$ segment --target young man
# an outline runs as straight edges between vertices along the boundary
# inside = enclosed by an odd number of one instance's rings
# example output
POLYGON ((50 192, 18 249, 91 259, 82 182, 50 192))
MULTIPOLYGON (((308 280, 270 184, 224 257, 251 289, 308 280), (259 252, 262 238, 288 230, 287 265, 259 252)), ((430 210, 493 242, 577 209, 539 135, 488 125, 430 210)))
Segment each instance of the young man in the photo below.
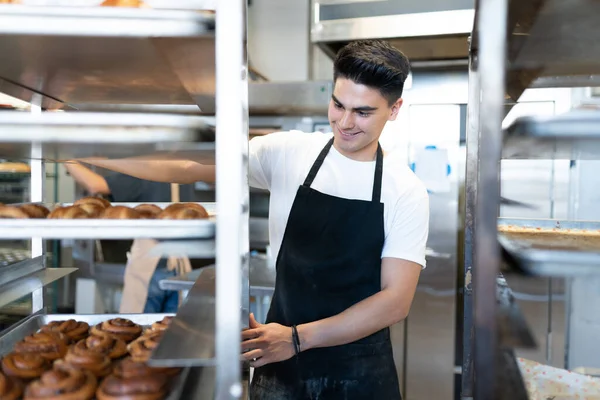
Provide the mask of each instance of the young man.
MULTIPOLYGON (((258 324, 251 315, 250 328, 242 333, 244 357, 256 368, 250 391, 250 399, 401 399, 390 339, 389 327, 407 317, 413 299, 421 269, 425 264, 425 247, 428 234, 429 205, 426 189, 401 159, 391 154, 384 156, 378 141, 386 122, 395 119, 402 104, 403 84, 409 72, 409 61, 401 52, 381 40, 350 43, 339 52, 334 63, 334 90, 328 113, 333 134, 290 132, 273 134, 253 139, 250 143, 249 180, 251 186, 270 190, 270 240, 276 260, 277 276, 274 296, 265 324, 258 324)), ((115 162, 99 161, 103 165, 142 177, 150 177, 149 170, 153 170, 154 179, 184 183, 214 174, 214 168, 190 162, 133 162, 125 160, 115 162)))

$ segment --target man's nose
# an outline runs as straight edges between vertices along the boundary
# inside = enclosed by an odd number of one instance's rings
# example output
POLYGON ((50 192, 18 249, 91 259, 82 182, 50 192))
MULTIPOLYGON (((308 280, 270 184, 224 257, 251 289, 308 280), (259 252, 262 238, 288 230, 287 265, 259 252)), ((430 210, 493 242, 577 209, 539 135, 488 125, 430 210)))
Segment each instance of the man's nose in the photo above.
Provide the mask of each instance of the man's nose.
POLYGON ((351 111, 345 111, 342 117, 339 121, 339 125, 343 130, 350 129, 354 127, 354 119, 351 111))

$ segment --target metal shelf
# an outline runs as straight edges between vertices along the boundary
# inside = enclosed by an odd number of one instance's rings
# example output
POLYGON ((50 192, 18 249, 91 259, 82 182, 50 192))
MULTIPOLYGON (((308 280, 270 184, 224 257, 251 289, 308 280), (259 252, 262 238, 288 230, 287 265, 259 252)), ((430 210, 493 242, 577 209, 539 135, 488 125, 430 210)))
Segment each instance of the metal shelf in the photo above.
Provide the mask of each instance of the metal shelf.
POLYGON ((0 307, 4 306, 29 294, 55 281, 64 277, 77 270, 77 268, 46 268, 19 278, 9 283, 0 286, 0 307))
POLYGON ((43 261, 44 257, 43 256, 39 256, 32 259, 23 260, 12 264, 0 267, 0 286, 5 285, 9 283, 32 273, 43 269, 44 265, 43 261))
POLYGON ((587 221, 570 221, 523 219, 508 219, 500 218, 499 223, 500 230, 498 239, 505 253, 505 258, 511 264, 526 274, 538 276, 569 277, 600 274, 600 223, 587 221), (517 227, 517 232, 505 229, 507 227, 517 227))
POLYGON ((561 159, 574 160, 578 159, 593 160, 600 158, 600 110, 585 110, 581 109, 568 112, 560 115, 547 117, 533 116, 518 117, 504 132, 503 159, 561 159))
MULTIPOLYGON (((97 7, 32 7, 3 4, 0 8, 0 53, 9 55, 0 66, 0 76, 10 82, 45 95, 41 107, 50 109, 75 107, 79 104, 94 103, 117 104, 196 104, 205 112, 214 113, 215 73, 215 20, 212 14, 189 11, 97 7)), ((30 102, 29 94, 22 93, 15 87, 13 93, 6 93, 30 102)))
POLYGON ((21 157, 28 158, 32 156, 32 148, 39 147, 39 157, 51 160, 63 160, 81 157, 95 156, 120 157, 158 152, 162 151, 174 158, 178 151, 197 152, 214 158, 214 129, 205 123, 202 117, 184 116, 180 115, 91 113, 67 112, 44 113, 37 115, 21 112, 8 112, 0 114, 0 156, 14 158, 21 157), (206 141, 209 143, 196 143, 206 141))

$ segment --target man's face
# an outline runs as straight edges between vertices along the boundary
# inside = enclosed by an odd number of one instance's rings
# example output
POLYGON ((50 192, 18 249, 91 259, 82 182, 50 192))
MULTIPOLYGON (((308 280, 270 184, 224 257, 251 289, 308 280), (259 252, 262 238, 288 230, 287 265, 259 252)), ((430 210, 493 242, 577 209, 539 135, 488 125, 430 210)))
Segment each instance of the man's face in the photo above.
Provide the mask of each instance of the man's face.
POLYGON ((378 90, 352 81, 344 78, 337 78, 335 85, 333 95, 329 105, 328 116, 334 135, 334 146, 340 153, 349 158, 359 161, 372 161, 376 152, 378 140, 387 121, 395 120, 403 99, 399 99, 391 106, 378 90))

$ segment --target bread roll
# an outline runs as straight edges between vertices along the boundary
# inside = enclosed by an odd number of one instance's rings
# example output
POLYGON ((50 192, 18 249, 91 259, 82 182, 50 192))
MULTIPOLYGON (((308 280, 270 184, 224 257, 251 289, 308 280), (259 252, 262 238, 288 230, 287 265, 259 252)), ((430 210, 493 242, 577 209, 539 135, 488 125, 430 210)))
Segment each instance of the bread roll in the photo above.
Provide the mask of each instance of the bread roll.
POLYGON ((79 205, 89 203, 96 204, 104 208, 107 208, 111 206, 111 203, 107 200, 98 197, 90 196, 79 199, 72 204, 78 206, 79 205))
POLYGON ((65 207, 60 207, 54 210, 49 214, 47 218, 52 219, 83 219, 88 218, 88 214, 84 210, 77 206, 67 206, 65 207))
POLYGON ((78 207, 85 211, 91 219, 92 218, 96 218, 100 216, 100 214, 106 209, 98 204, 90 202, 91 203, 85 203, 78 205, 78 207))
POLYGON ((0 218, 9 219, 23 219, 30 218, 29 214, 24 210, 23 210, 18 207, 14 206, 0 206, 0 218))
POLYGON ((198 204, 194 203, 176 203, 169 206, 159 214, 158 219, 174 219, 178 220, 197 219, 204 219, 209 217, 208 213, 204 207, 198 204))
POLYGON ((134 209, 138 212, 139 212, 141 218, 146 219, 153 219, 157 217, 163 210, 159 207, 155 205, 151 204, 143 204, 136 206, 134 209))
POLYGON ((31 218, 46 218, 50 212, 47 208, 39 204, 26 204, 19 206, 20 209, 27 213, 30 217, 31 218))
POLYGON ((100 214, 100 218, 105 219, 140 219, 140 213, 133 209, 128 207, 122 206, 113 206, 115 207, 110 207, 106 209, 100 214))

